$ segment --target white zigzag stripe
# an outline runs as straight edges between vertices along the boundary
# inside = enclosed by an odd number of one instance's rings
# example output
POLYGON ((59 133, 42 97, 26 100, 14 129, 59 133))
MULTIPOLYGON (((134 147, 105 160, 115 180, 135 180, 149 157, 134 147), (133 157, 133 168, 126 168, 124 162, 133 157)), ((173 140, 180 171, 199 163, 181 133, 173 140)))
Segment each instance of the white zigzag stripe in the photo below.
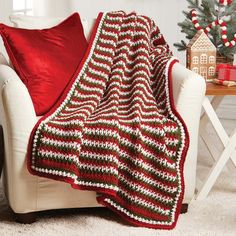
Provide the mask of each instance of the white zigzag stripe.
POLYGON ((107 61, 110 63, 112 62, 112 57, 108 55, 103 55, 97 52, 94 52, 94 57, 102 60, 107 61))
POLYGON ((116 186, 114 186, 109 184, 101 183, 95 183, 79 180, 76 179, 74 180, 75 184, 81 185, 94 187, 101 188, 112 189, 110 190, 118 191, 118 187, 116 186))
POLYGON ((75 131, 67 129, 66 131, 58 128, 52 127, 51 127, 47 124, 45 124, 45 129, 48 133, 55 134, 59 136, 65 137, 64 136, 68 137, 72 136, 70 137, 80 138, 82 137, 78 131, 78 130, 75 131))
POLYGON ((149 220, 142 217, 137 216, 132 213, 128 210, 117 204, 115 202, 108 198, 104 199, 104 201, 108 203, 119 211, 125 214, 131 218, 144 223, 147 223, 155 225, 170 225, 173 223, 171 222, 161 221, 149 220))
POLYGON ((67 127, 69 125, 74 125, 83 126, 83 121, 77 119, 75 120, 64 121, 62 120, 63 121, 57 120, 51 120, 50 123, 58 125, 65 126, 67 127))
POLYGON ((106 27, 108 27, 110 29, 115 29, 119 30, 120 28, 119 24, 113 24, 115 23, 112 24, 106 23, 106 27))
POLYGON ((85 109, 81 109, 79 114, 77 113, 72 115, 68 115, 59 117, 59 116, 53 120, 56 121, 60 121, 64 122, 66 120, 74 118, 78 118, 76 120, 80 118, 81 119, 86 119, 88 115, 88 111, 85 109), (87 115, 85 114, 83 113, 87 113, 87 115))
POLYGON ((123 195, 128 199, 134 202, 138 205, 140 205, 144 207, 148 208, 154 211, 157 211, 163 215, 169 215, 170 211, 171 210, 164 210, 163 208, 156 206, 152 203, 145 201, 139 197, 130 195, 130 193, 122 189, 119 189, 119 192, 123 193, 121 194, 123 195))
MULTIPOLYGON (((156 113, 157 112, 154 113, 150 111, 146 111, 142 110, 145 109, 153 109, 156 111, 158 111, 157 110, 156 106, 151 106, 149 107, 141 103, 143 102, 141 99, 137 98, 135 98, 133 103, 135 104, 131 107, 128 105, 118 105, 118 101, 107 102, 107 105, 101 106, 102 107, 100 109, 96 109, 95 113, 91 114, 93 118, 98 116, 102 114, 107 115, 112 115, 110 114, 116 115, 118 111, 118 115, 121 119, 121 117, 129 117, 135 115, 133 114, 138 114, 141 112, 143 116, 150 116, 156 113), (137 104, 138 101, 142 104, 143 108, 141 110, 139 102, 137 104), (137 111, 141 111, 140 112, 137 113, 137 111), (103 110, 102 108, 103 106, 104 108, 103 110), (117 111, 114 113, 112 112, 117 111), (129 107, 131 108, 128 108, 129 107)), ((100 104, 103 105, 103 103, 100 104)))
POLYGON ((99 41, 105 44, 107 44, 115 47, 116 45, 117 44, 113 41, 115 40, 103 39, 105 38, 100 38, 99 41))
POLYGON ((147 69, 148 71, 151 66, 151 64, 148 58, 147 58, 142 55, 137 55, 134 59, 133 61, 129 59, 129 57, 127 56, 131 54, 130 53, 130 50, 129 53, 128 55, 126 53, 118 54, 117 55, 115 58, 117 61, 121 59, 125 59, 126 63, 127 63, 126 66, 127 68, 127 65, 130 66, 134 64, 134 63, 138 63, 136 62, 141 60, 144 61, 143 64, 147 69), (150 67, 147 67, 146 62, 148 65, 150 67), (144 63, 145 61, 146 63, 144 63))
POLYGON ((107 167, 109 166, 102 166, 104 167, 98 166, 100 167, 90 164, 86 164, 80 163, 80 165, 79 165, 81 169, 83 169, 91 171, 95 171, 97 172, 110 174, 114 175, 118 175, 118 170, 115 168, 111 166, 107 167))
POLYGON ((105 80, 108 76, 109 75, 101 71, 97 70, 93 68, 89 68, 88 70, 90 70, 88 71, 95 75, 102 77, 103 77, 105 80))
POLYGON ((65 111, 60 113, 60 116, 65 118, 66 119, 70 118, 71 117, 75 117, 72 115, 80 115, 80 113, 86 113, 88 116, 90 113, 90 111, 93 111, 95 107, 91 105, 85 104, 87 105, 83 105, 75 110, 70 110, 70 111, 67 109, 65 109, 65 111))
MULTIPOLYGON (((72 100, 70 101, 71 105, 72 105, 76 106, 81 105, 81 101, 76 101, 72 100)), ((88 103, 92 103, 93 105, 94 106, 98 105, 97 104, 95 101, 91 100, 86 102, 88 103)), ((74 108, 68 108, 69 110, 74 108)), ((84 104, 86 104, 85 102, 84 104)), ((78 109, 77 107, 76 109, 78 109)))
MULTIPOLYGON (((80 111, 78 110, 82 108, 80 107, 81 108, 75 107, 71 107, 67 106, 64 110, 66 111, 65 115, 66 114, 70 112, 70 114, 72 114, 77 111, 80 111)), ((83 107, 87 107, 89 109, 94 109, 96 105, 97 104, 92 103, 94 104, 88 104, 81 106, 83 107)), ((61 112, 61 114, 64 114, 64 112, 61 112)))
POLYGON ((159 201, 163 202, 168 204, 169 203, 173 202, 173 199, 167 196, 163 195, 159 193, 155 193, 155 192, 140 185, 132 181, 127 181, 127 179, 121 174, 120 176, 119 174, 119 179, 123 181, 125 184, 129 186, 129 188, 141 193, 142 194, 153 198, 158 200, 159 201))
POLYGON ((105 70, 110 71, 110 66, 104 63, 96 62, 92 57, 91 62, 94 66, 95 66, 99 67, 103 69, 107 69, 105 70))
POLYGON ((47 156, 45 157, 51 158, 57 161, 59 158, 59 160, 72 161, 78 166, 80 165, 79 160, 77 156, 78 155, 72 154, 74 155, 70 154, 66 154, 58 153, 53 151, 49 151, 44 149, 40 149, 42 150, 39 150, 39 154, 43 155, 41 156, 47 156))
MULTIPOLYGON (((42 143, 43 143, 47 145, 51 145, 53 146, 67 148, 69 149, 80 150, 81 146, 80 144, 79 144, 75 141, 60 141, 44 137, 41 139, 42 143)), ((80 134, 79 134, 80 136, 82 135, 80 134)))
POLYGON ((89 151, 84 151, 82 148, 80 155, 87 158, 88 159, 94 160, 92 159, 97 159, 108 162, 113 163, 117 165, 119 164, 119 162, 116 156, 115 156, 111 154, 110 155, 102 154, 93 153, 89 151))
POLYGON ((80 98, 80 97, 87 98, 94 98, 95 100, 99 100, 99 96, 94 94, 90 94, 86 95, 88 94, 83 94, 83 97, 82 95, 79 91, 75 91, 75 95, 73 96, 80 98))
POLYGON ((94 91, 95 92, 102 93, 103 91, 103 89, 98 87, 90 87, 86 85, 82 84, 80 84, 80 88, 84 90, 89 92, 94 91))
MULTIPOLYGON (((116 38, 117 34, 116 36, 116 33, 110 32, 106 30, 103 29, 102 32, 103 35, 111 36, 115 38, 116 38)), ((102 51, 109 52, 113 53, 112 52, 111 50, 107 50, 107 48, 102 48, 104 49, 99 49, 102 51)))
POLYGON ((83 139, 83 144, 89 146, 97 148, 100 148, 109 150, 113 150, 117 152, 119 151, 119 149, 118 145, 108 141, 100 142, 102 141, 93 141, 85 139, 83 139))

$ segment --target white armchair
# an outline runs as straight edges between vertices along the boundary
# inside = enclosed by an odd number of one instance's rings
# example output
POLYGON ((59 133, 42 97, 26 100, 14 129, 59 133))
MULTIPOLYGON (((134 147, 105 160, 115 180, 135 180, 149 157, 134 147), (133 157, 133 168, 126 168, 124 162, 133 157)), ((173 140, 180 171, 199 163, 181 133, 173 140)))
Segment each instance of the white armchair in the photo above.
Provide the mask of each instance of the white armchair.
MULTIPOLYGON (((28 222, 33 221, 35 216, 34 212, 51 209, 89 207, 96 207, 100 206, 96 200, 96 193, 91 191, 74 190, 69 184, 31 175, 28 171, 26 165, 26 154, 29 137, 32 129, 39 118, 36 116, 32 102, 28 91, 13 69, 8 64, 4 58, 0 56, 0 122, 3 132, 2 139, 4 139, 4 155, 3 182, 5 194, 10 206, 17 216, 19 221, 28 222)), ((184 205, 186 210, 187 205, 192 199, 194 195, 195 185, 198 138, 198 132, 201 108, 202 101, 205 94, 205 82, 203 78, 185 68, 185 67, 178 63, 173 66, 173 94, 175 103, 177 110, 183 118, 187 126, 190 136, 190 145, 186 159, 184 171, 185 183, 184 205)))

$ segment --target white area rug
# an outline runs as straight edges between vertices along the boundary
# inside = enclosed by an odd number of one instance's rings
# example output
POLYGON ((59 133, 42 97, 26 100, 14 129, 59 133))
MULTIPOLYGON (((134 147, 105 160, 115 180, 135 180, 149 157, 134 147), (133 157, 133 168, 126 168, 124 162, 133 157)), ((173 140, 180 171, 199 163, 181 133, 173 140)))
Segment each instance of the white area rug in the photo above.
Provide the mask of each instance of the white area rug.
MULTIPOLYGON (((207 199, 200 201, 193 200, 189 207, 189 210, 187 214, 180 215, 179 220, 175 229, 171 231, 166 231, 149 229, 133 227, 128 225, 112 212, 104 208, 66 210, 40 213, 37 222, 30 225, 23 225, 14 222, 14 217, 5 200, 0 187, 0 236, 34 235, 41 236, 58 236, 62 235, 73 236, 75 235, 82 236, 148 236, 167 235, 180 236, 187 235, 191 236, 200 235, 213 236, 236 235, 236 168, 231 172, 225 169, 218 179, 207 199)), ((235 126, 236 122, 236 100, 235 97, 233 99, 226 98, 219 111, 222 118, 224 118, 223 123, 230 133, 235 126)), ((199 181, 203 180, 212 164, 212 160, 201 140, 199 140, 199 145, 198 168, 197 174, 199 181)), ((209 126, 208 132, 216 139, 216 147, 220 147, 218 141, 214 135, 213 129, 209 126)))

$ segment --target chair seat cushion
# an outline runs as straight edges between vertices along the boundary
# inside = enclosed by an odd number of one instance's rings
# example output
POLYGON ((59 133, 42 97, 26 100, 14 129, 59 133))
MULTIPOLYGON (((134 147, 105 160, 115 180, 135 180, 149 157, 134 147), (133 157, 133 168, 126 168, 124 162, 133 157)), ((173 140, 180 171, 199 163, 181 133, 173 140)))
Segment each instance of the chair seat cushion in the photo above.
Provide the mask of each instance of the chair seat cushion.
POLYGON ((26 29, 16 28, 0 24, 0 32, 10 59, 17 73, 28 89, 34 105, 35 110, 37 115, 42 115, 48 112, 58 99, 66 86, 73 76, 75 76, 75 72, 81 61, 84 55, 88 45, 83 31, 83 27, 78 13, 75 13, 55 27, 40 30, 36 29, 26 29))

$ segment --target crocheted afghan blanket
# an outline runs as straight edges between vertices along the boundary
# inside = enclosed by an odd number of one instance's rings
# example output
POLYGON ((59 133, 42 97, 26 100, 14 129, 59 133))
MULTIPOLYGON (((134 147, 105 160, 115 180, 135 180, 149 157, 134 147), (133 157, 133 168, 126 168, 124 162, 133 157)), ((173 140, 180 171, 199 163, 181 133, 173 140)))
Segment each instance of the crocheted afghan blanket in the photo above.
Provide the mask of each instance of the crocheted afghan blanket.
POLYGON ((188 134, 183 121, 175 109, 172 96, 171 81, 171 70, 175 61, 162 35, 152 19, 133 13, 129 14, 119 11, 99 14, 93 29, 87 51, 75 74, 67 88, 53 109, 38 122, 32 132, 28 152, 28 169, 32 174, 66 182, 76 189, 97 191, 97 202, 115 211, 133 225, 153 228, 170 229, 174 227, 180 212, 184 190, 183 167, 188 145, 188 134))

